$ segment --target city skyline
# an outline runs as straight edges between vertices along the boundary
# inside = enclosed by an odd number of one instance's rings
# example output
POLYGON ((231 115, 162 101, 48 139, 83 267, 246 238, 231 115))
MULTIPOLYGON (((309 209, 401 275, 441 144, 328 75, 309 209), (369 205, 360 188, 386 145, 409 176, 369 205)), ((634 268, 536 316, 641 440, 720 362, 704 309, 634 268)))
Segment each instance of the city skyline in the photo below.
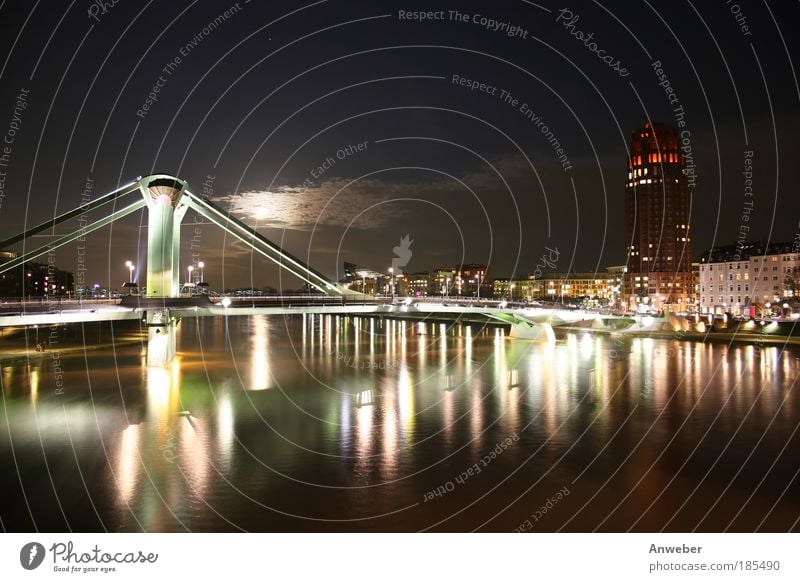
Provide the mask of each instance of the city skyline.
MULTIPOLYGON (((678 128, 685 125, 680 116, 677 127, 658 121, 632 130, 625 185, 625 231, 627 240, 622 275, 622 301, 632 309, 644 301, 659 309, 663 304, 698 303, 702 275, 693 272, 692 265, 697 265, 691 243, 691 192, 697 185, 692 149, 682 144, 678 128)), ((494 278, 510 281, 565 279, 582 272, 572 268, 564 272, 558 272, 559 249, 546 248, 536 267, 511 277, 505 274, 490 275, 492 265, 463 261, 450 267, 422 267, 419 263, 410 275, 428 277, 430 290, 421 294, 435 294, 434 287, 444 295, 480 296, 482 288, 484 296, 498 295, 498 289, 491 290, 494 278), (463 269, 480 268, 479 278, 461 274, 463 269), (454 274, 452 278, 436 275, 440 271, 454 274)), ((410 235, 404 235, 394 248, 390 266, 383 271, 359 266, 344 260, 341 281, 365 293, 367 277, 374 280, 369 292, 380 294, 396 291, 395 277, 403 279, 403 271, 414 256, 410 235), (360 277, 347 272, 360 268, 360 277), (378 282, 378 277, 393 283, 378 282)), ((84 265, 79 266, 78 285, 54 287, 52 294, 66 296, 88 294, 98 288, 105 294, 118 288, 125 292, 125 286, 146 288, 146 281, 142 275, 147 262, 141 255, 139 261, 125 260, 127 279, 119 284, 86 281, 87 272, 84 265)), ((206 262, 201 260, 200 237, 202 230, 195 223, 184 229, 195 235, 182 243, 182 256, 189 249, 191 254, 186 273, 176 275, 186 283, 210 285, 204 276, 206 262)), ((47 277, 34 283, 28 271, 28 285, 8 281, 4 288, 14 289, 29 296, 44 296, 47 277)), ((714 250, 735 247, 734 254, 744 254, 746 235, 751 234, 749 225, 732 245, 719 245, 701 252, 697 260, 703 262, 710 259, 714 250)), ((620 266, 606 265, 580 275, 585 279, 591 275, 605 278, 620 266)), ((201 196, 208 199, 213 198, 213 179, 202 183, 201 196)), ((331 157, 312 174, 318 178, 337 162, 331 157)), ((751 169, 745 172, 746 194, 753 195, 751 169)), ((341 152, 341 158, 366 149, 365 143, 341 152)), ((276 289, 270 285, 249 285, 251 289, 276 289)), ((45 265, 32 264, 28 270, 46 269, 45 265)), ((752 204, 745 201, 748 223, 752 204)), ((79 224, 86 225, 89 220, 81 214, 79 224)), ((536 298, 536 293, 529 289, 529 298, 536 298)), ((235 290, 229 286, 218 291, 235 290)), ((752 160, 752 151, 744 159, 752 160)), ((198 214, 199 225, 205 220, 198 214)), ((411 287, 422 289, 421 283, 411 287)), ((771 243, 775 246, 788 243, 771 243)))
MULTIPOLYGON (((627 269, 625 294, 632 303, 633 288, 642 286, 633 282, 636 275, 647 275, 655 270, 663 268, 671 254, 680 253, 682 264, 677 267, 683 272, 691 274, 691 264, 696 264, 694 257, 701 261, 715 249, 733 247, 739 252, 743 252, 744 236, 739 236, 737 243, 718 245, 704 251, 698 255, 692 255, 690 240, 685 240, 680 245, 664 240, 664 227, 671 229, 682 228, 684 234, 689 234, 690 219, 688 209, 690 203, 685 170, 686 163, 678 141, 676 129, 667 124, 656 122, 652 125, 657 129, 658 135, 649 133, 651 127, 649 123, 643 128, 633 130, 632 146, 628 166, 628 175, 625 184, 626 196, 630 196, 635 191, 639 197, 644 192, 646 196, 655 197, 643 213, 636 211, 637 205, 633 202, 634 198, 626 198, 626 231, 630 240, 640 240, 638 222, 640 213, 648 218, 643 223, 651 225, 647 235, 633 246, 626 245, 627 269), (660 179, 648 179, 645 165, 657 174, 660 168, 663 173, 669 173, 669 166, 675 166, 676 185, 680 181, 681 203, 680 209, 675 216, 682 217, 687 223, 676 223, 675 218, 670 216, 670 223, 663 223, 666 216, 661 209, 661 203, 658 199, 662 193, 670 192, 670 185, 665 183, 663 187, 660 179), (649 246, 652 256, 641 258, 640 249, 649 246), (663 257, 656 265, 657 250, 663 257), (652 269, 645 263, 649 259, 655 267, 652 269), (648 145, 643 146, 638 144, 637 140, 648 145)), ((557 264, 545 259, 545 264, 540 264, 526 272, 519 272, 516 277, 509 277, 504 274, 497 275, 498 278, 523 280, 530 279, 567 277, 572 273, 580 273, 574 268, 565 272, 556 271, 557 264), (547 277, 542 276, 542 267, 553 269, 547 273, 547 277)), ((195 226, 195 236, 183 244, 184 252, 186 247, 191 248, 191 258, 184 282, 205 282, 204 278, 197 278, 204 272, 205 262, 200 259, 202 253, 194 249, 199 248, 198 230, 195 226), (197 271, 193 277, 192 272, 197 271)), ((95 279, 84 285, 85 269, 79 268, 78 278, 81 283, 76 289, 96 287, 112 290, 126 285, 122 280, 118 286, 111 282, 105 284, 95 279)), ((139 283, 139 270, 144 268, 146 260, 140 262, 138 267, 129 258, 125 263, 126 272, 129 276, 128 284, 136 283, 143 286, 147 283, 139 283)), ((664 289, 650 290, 653 297, 670 295, 666 288, 667 284, 672 288, 672 283, 667 283, 665 278, 664 289)), ((594 271, 594 275, 605 274, 611 269, 615 269, 616 265, 605 265, 594 271)), ((430 273, 438 269, 431 267, 425 268, 418 265, 413 274, 430 273)), ((465 261, 452 267, 453 272, 464 267, 479 264, 465 261)), ((409 247, 405 252, 403 266, 407 265, 413 255, 409 247)), ((690 278, 678 283, 689 289, 694 281, 690 278)), ((552 254, 560 255, 558 249, 544 248, 552 254)), ((348 261, 344 260, 342 273, 346 276, 348 261)), ((382 276, 388 276, 394 268, 388 266, 382 276)), ((665 270, 671 281, 676 274, 665 270)), ((681 294, 681 301, 687 301, 687 293, 681 294)), ((401 245, 409 240, 407 236, 400 239, 401 245)), ((398 260, 395 255, 390 263, 394 265, 398 260)), ((75 290, 65 293, 62 286, 61 295, 70 294, 75 290)), ((672 209, 672 202, 663 206, 672 209)), ((763 247, 770 246, 761 239, 763 247)), ((791 244, 775 242, 771 245, 791 244)), ((259 288, 270 288, 270 285, 263 285, 259 288)), ((86 220, 82 215, 81 221, 86 224, 86 220)), ((488 269, 492 266, 482 265, 483 268, 488 269)), ((207 181, 202 192, 206 192, 207 181)), ((380 272, 376 270, 373 278, 380 272)), ((752 240, 746 244, 753 245, 752 240)), ((397 253, 398 246, 393 251, 397 253)))

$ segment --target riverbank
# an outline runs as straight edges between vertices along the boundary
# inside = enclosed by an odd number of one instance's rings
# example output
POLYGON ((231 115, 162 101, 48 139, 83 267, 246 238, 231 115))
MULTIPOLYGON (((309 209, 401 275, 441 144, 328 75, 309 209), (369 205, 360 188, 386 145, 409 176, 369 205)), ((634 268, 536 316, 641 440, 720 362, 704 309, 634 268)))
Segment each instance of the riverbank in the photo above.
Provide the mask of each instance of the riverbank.
POLYGON ((629 337, 705 342, 710 341, 728 343, 745 343, 755 345, 800 345, 800 336, 775 335, 762 333, 751 333, 736 331, 727 332, 715 331, 702 332, 694 331, 682 331, 647 329, 633 330, 614 330, 593 328, 576 325, 574 326, 559 326, 553 329, 557 332, 588 332, 596 334, 611 335, 629 337))

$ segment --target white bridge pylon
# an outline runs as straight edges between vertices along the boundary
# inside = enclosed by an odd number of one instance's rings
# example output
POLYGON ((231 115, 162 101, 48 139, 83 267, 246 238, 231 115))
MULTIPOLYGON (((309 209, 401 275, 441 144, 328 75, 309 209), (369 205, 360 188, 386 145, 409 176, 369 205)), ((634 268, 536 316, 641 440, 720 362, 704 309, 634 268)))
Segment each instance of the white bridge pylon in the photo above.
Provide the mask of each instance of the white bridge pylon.
MULTIPOLYGON (((0 248, 8 248, 40 233, 94 210, 111 208, 110 212, 92 223, 31 250, 25 250, 15 259, 0 265, 0 274, 23 266, 25 263, 81 238, 137 211, 147 208, 148 217, 146 298, 176 299, 180 292, 180 231, 183 218, 189 207, 247 246, 326 295, 353 295, 353 292, 329 280, 323 275, 266 238, 257 231, 210 202, 190 193, 185 181, 170 175, 158 174, 140 178, 77 208, 29 229, 0 243, 0 248), (142 197, 118 209, 118 203, 121 199, 137 192, 142 197)), ((159 365, 170 362, 175 352, 175 330, 178 319, 170 315, 168 302, 164 301, 163 308, 146 309, 146 321, 148 328, 148 365, 159 365)))

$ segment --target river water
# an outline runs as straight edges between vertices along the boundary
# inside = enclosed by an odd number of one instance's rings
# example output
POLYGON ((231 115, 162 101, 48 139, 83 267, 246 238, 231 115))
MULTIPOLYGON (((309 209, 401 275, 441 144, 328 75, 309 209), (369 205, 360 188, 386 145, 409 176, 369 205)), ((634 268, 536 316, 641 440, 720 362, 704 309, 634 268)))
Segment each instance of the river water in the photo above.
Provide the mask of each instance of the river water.
POLYGON ((297 315, 186 319, 179 324, 179 356, 166 368, 146 368, 141 341, 104 347, 1 362, 0 519, 6 531, 629 531, 797 531, 800 514, 800 436, 799 349, 568 333, 551 345, 508 339, 501 328, 360 318, 297 315))

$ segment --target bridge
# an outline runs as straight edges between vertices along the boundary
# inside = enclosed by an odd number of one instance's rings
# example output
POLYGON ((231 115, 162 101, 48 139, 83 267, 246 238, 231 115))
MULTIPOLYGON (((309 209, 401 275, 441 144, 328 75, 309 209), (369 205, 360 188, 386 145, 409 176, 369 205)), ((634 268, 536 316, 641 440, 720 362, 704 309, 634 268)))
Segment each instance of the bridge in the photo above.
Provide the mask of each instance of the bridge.
POLYGON ((98 321, 142 320, 148 329, 147 366, 161 366, 171 361, 176 351, 176 328, 181 318, 190 317, 308 314, 343 314, 417 318, 481 317, 488 321, 497 321, 511 326, 510 337, 549 342, 555 341, 553 326, 591 319, 604 326, 614 319, 625 319, 611 315, 571 310, 509 307, 504 301, 473 301, 451 298, 436 300, 405 299, 398 302, 357 293, 333 281, 214 204, 190 192, 185 181, 169 175, 158 174, 139 178, 90 202, 0 242, 0 248, 8 248, 93 210, 108 211, 100 219, 23 253, 15 259, 0 265, 0 274, 9 271, 145 208, 148 214, 146 297, 128 296, 118 302, 89 304, 77 301, 59 303, 58 309, 32 309, 24 305, 17 311, 8 308, 0 310, 0 327, 39 326, 98 321), (184 216, 190 208, 254 251, 270 260, 320 293, 312 296, 283 296, 244 303, 224 297, 213 302, 208 296, 180 297, 180 260, 181 224, 184 216))

